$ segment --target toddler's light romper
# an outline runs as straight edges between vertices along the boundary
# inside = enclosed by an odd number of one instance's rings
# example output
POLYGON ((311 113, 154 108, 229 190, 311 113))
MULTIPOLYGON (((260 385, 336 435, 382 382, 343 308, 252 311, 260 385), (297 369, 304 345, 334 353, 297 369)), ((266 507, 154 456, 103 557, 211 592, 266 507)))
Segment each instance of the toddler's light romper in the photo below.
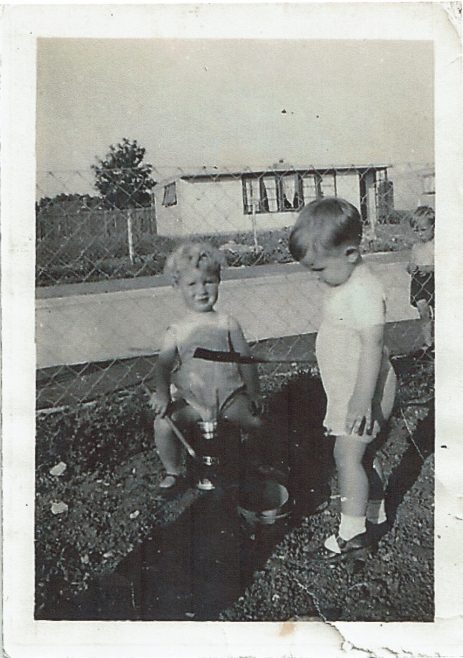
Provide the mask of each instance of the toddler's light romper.
MULTIPOLYGON (((361 346, 360 339, 360 330, 377 325, 385 325, 385 294, 381 284, 376 278, 365 263, 361 262, 356 266, 348 280, 339 286, 328 288, 324 302, 323 315, 316 342, 316 354, 322 381, 327 397, 327 407, 324 424, 328 434, 338 436, 347 434, 345 427, 349 402, 353 394, 358 372, 361 346)), ((354 434, 355 438, 366 443, 372 441, 391 413, 394 401, 396 382, 396 377, 388 356, 388 350, 384 348, 380 372, 372 406, 374 425, 372 433, 360 435, 354 434)))
POLYGON ((172 375, 172 382, 174 386, 174 399, 183 399, 206 420, 205 416, 214 418, 217 406, 219 413, 240 392, 244 392, 245 388, 243 380, 237 364, 211 361, 193 357, 195 350, 199 347, 220 351, 233 351, 230 333, 230 319, 228 315, 215 313, 213 317, 209 314, 204 314, 206 318, 194 318, 190 323, 184 322, 171 325, 168 331, 174 332, 178 353, 178 361, 172 375))

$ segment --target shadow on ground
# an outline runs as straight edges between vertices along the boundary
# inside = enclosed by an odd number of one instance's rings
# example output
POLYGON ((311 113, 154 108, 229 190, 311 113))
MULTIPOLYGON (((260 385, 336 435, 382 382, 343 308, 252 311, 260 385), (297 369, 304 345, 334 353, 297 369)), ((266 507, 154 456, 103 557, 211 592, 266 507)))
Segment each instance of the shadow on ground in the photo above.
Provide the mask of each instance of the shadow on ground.
POLYGON ((413 485, 419 476, 424 462, 434 451, 435 423, 435 411, 433 401, 428 406, 429 411, 423 420, 418 421, 417 426, 410 439, 410 444, 403 456, 399 464, 391 473, 388 480, 386 493, 387 509, 387 515, 391 525, 395 522, 397 511, 405 495, 413 485))
POLYGON ((333 466, 321 430, 321 417, 324 407, 324 394, 319 379, 301 374, 288 382, 288 386, 268 398, 268 408, 272 410, 266 420, 266 428, 259 443, 253 445, 251 453, 260 455, 262 461, 278 470, 292 496, 291 517, 267 526, 260 525, 250 526, 237 513, 239 471, 244 472, 250 452, 241 450, 235 436, 230 438, 225 461, 235 464, 233 469, 225 469, 223 484, 214 491, 205 493, 173 523, 165 527, 155 528, 150 536, 121 561, 114 571, 92 581, 87 591, 71 600, 64 601, 57 611, 44 612, 44 618, 53 619, 216 620, 221 612, 239 598, 251 581, 256 570, 262 568, 277 544, 302 516, 312 513, 329 495, 328 480, 333 466))

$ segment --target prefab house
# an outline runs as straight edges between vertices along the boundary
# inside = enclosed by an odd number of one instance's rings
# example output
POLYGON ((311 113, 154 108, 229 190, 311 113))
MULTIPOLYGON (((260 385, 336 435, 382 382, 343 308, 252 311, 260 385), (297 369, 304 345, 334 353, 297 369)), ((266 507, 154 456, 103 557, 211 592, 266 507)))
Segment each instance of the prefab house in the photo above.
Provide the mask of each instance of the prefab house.
POLYGON ((395 165, 389 169, 388 174, 389 182, 393 183, 394 188, 394 207, 400 212, 411 212, 419 206, 424 205, 434 207, 435 201, 435 175, 434 166, 429 164, 411 163, 395 165))
POLYGON ((429 168, 423 170, 420 174, 422 185, 422 192, 420 196, 419 204, 428 206, 435 207, 435 174, 434 169, 429 168))
POLYGON ((156 204, 157 230, 159 235, 183 236, 191 234, 259 230, 285 227, 294 224, 296 215, 304 205, 313 200, 325 196, 341 196, 357 206, 365 223, 374 223, 391 210, 392 192, 383 194, 388 185, 387 174, 388 165, 365 166, 353 165, 337 167, 294 167, 281 162, 267 169, 258 170, 244 169, 238 170, 211 168, 204 168, 179 175, 158 183, 154 190, 156 204))

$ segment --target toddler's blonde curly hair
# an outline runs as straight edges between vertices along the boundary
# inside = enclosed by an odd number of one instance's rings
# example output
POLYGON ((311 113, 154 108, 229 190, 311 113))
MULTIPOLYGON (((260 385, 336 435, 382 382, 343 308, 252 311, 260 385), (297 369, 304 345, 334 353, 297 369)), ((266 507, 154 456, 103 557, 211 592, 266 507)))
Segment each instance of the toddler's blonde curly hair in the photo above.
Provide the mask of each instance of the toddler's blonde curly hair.
POLYGON ((210 244, 206 242, 186 242, 177 247, 168 257, 164 269, 164 273, 170 278, 173 285, 177 284, 183 272, 187 270, 196 269, 203 270, 217 275, 220 281, 221 268, 225 263, 225 259, 222 253, 210 244))

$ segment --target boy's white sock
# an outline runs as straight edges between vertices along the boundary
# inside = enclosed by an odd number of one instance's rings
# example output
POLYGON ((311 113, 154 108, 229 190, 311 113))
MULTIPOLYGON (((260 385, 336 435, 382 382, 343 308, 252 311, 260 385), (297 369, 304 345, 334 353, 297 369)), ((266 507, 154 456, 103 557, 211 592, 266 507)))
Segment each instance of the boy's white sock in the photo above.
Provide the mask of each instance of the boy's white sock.
POLYGON ((366 517, 369 522, 373 524, 381 524, 387 521, 387 518, 385 506, 385 499, 379 500, 369 500, 367 507, 366 517))
POLYGON ((339 530, 339 536, 346 541, 350 540, 356 535, 364 533, 366 529, 366 516, 352 516, 341 513, 341 520, 339 530))
MULTIPOLYGON (((357 535, 364 533, 366 530, 366 516, 352 516, 341 513, 341 521, 339 529, 339 536, 346 541, 350 540, 357 535)), ((341 553, 337 543, 335 535, 331 535, 325 542, 324 545, 327 549, 335 553, 341 553)))

